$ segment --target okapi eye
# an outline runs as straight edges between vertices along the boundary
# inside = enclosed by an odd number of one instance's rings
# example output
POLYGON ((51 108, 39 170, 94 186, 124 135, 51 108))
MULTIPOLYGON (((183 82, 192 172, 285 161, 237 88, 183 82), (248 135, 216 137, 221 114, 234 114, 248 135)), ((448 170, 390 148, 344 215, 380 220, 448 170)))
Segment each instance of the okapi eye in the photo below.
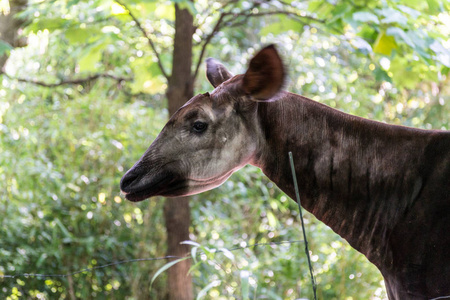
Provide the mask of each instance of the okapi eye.
POLYGON ((198 133, 200 133, 204 132, 207 128, 208 124, 200 121, 196 121, 193 125, 193 130, 198 133))

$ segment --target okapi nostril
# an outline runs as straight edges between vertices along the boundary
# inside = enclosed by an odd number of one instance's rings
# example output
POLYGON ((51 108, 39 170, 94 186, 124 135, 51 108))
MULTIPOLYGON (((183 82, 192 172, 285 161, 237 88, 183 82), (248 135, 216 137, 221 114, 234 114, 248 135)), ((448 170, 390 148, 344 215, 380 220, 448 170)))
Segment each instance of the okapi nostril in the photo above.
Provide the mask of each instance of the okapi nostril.
POLYGON ((127 188, 135 181, 139 178, 139 174, 128 172, 122 178, 120 184, 120 188, 123 192, 127 192, 127 188))

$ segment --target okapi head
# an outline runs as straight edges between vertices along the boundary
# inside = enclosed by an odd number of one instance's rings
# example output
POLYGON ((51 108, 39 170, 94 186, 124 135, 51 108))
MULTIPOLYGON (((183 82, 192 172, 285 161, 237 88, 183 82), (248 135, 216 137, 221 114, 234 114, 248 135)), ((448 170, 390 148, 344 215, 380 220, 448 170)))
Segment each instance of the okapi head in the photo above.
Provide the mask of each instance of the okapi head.
POLYGON ((233 76, 222 64, 211 58, 207 60, 207 78, 215 88, 213 92, 198 95, 192 98, 172 116, 159 135, 139 160, 123 177, 120 184, 121 189, 127 200, 138 201, 157 195, 169 197, 191 195, 215 188, 224 182, 233 172, 254 161, 259 151, 259 129, 256 116, 257 101, 269 101, 281 90, 285 77, 285 73, 282 62, 274 46, 268 46, 259 52, 250 62, 249 67, 244 75, 233 76))

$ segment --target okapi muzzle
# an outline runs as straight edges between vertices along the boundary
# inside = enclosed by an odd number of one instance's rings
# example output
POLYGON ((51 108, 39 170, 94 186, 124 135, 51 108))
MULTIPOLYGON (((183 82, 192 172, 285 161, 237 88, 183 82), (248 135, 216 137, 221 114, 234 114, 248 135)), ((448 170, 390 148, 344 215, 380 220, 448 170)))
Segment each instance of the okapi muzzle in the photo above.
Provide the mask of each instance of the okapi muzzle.
POLYGON ((170 197, 196 194, 213 188, 221 184, 234 172, 247 164, 256 165, 282 190, 293 199, 295 194, 288 157, 289 152, 293 153, 302 203, 304 207, 340 235, 378 267, 384 277, 389 299, 441 299, 450 297, 450 178, 450 131, 424 130, 381 123, 346 114, 299 95, 281 91, 285 78, 283 64, 274 46, 269 46, 260 51, 251 61, 245 74, 234 76, 215 59, 207 59, 207 77, 215 89, 210 93, 195 96, 174 114, 156 139, 140 159, 123 177, 120 186, 127 200, 138 201, 157 195, 170 197))

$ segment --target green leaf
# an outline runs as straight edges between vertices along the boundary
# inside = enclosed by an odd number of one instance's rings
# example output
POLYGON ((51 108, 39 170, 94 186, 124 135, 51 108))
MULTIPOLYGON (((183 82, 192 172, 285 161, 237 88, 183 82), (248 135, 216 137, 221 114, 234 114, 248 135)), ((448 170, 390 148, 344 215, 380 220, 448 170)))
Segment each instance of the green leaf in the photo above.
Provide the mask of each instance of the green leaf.
MULTIPOLYGON (((207 247, 203 246, 200 244, 196 242, 189 240, 188 241, 184 241, 179 244, 185 244, 194 246, 194 248, 200 248, 206 255, 210 255, 210 254, 215 252, 215 249, 211 249, 207 247)), ((196 251, 195 249, 195 255, 196 253, 197 249, 196 251)), ((192 250, 191 253, 192 255, 192 250)))
POLYGON ((403 12, 410 15, 413 19, 414 19, 418 18, 421 14, 422 13, 418 11, 407 6, 403 5, 397 5, 397 8, 401 10, 403 12))
POLYGON ((308 5, 308 9, 310 12, 314 12, 318 10, 323 3, 325 1, 315 0, 314 1, 310 1, 308 5))
POLYGON ((260 32, 261 35, 264 36, 268 35, 269 33, 275 35, 292 30, 295 32, 302 32, 303 30, 303 24, 290 18, 286 16, 280 16, 280 18, 279 22, 270 23, 270 24, 262 28, 260 32))
POLYGON ((413 42, 401 28, 395 27, 391 27, 387 29, 386 34, 386 35, 391 36, 393 36, 397 42, 402 41, 412 48, 415 48, 415 46, 413 42))
POLYGON ((331 18, 331 14, 335 7, 336 6, 332 4, 327 1, 321 1, 323 2, 321 6, 320 6, 318 10, 317 10, 313 12, 318 15, 316 16, 320 19, 327 19, 331 18))
POLYGON ((110 6, 111 14, 115 16, 120 15, 128 15, 128 11, 121 5, 115 2, 112 2, 110 6))
POLYGON ((232 252, 226 248, 220 248, 219 251, 220 251, 228 258, 233 261, 234 261, 235 258, 232 252))
POLYGON ((418 10, 423 11, 425 10, 427 6, 426 1, 420 0, 405 0, 401 2, 408 4, 408 6, 418 10))
POLYGON ((199 243, 189 240, 188 241, 184 241, 179 244, 193 245, 191 246, 193 246, 191 249, 191 257, 196 265, 197 263, 197 253, 198 249, 202 247, 199 243))
POLYGON ((216 280, 210 283, 201 290, 198 294, 196 299, 199 300, 206 296, 208 291, 214 287, 216 287, 220 285, 221 284, 221 280, 216 280))
POLYGON ((432 39, 428 37, 428 35, 424 32, 417 30, 413 31, 409 31, 405 33, 411 41, 412 41, 414 45, 413 49, 426 61, 430 59, 431 57, 429 50, 432 39))
POLYGON ((78 62, 78 64, 80 68, 80 72, 87 71, 94 71, 98 70, 96 65, 100 60, 101 59, 103 50, 106 46, 109 40, 105 39, 104 40, 100 40, 86 47, 83 51, 78 62))
POLYGON ((43 18, 38 18, 34 19, 31 25, 27 26, 27 28, 32 30, 33 31, 44 30, 46 29, 50 31, 54 31, 60 29, 64 29, 68 25, 70 21, 65 19, 59 18, 45 18, 41 17, 43 18))
POLYGON ((47 255, 46 253, 42 253, 39 258, 37 262, 36 261, 36 265, 38 268, 42 266, 43 262, 47 259, 47 255))
MULTIPOLYGON (((138 12, 140 16, 145 16, 154 15, 154 14, 159 5, 161 5, 154 1, 146 1, 144 2, 140 2, 139 5, 139 12, 138 12)), ((173 19, 173 18, 174 17, 170 18, 173 19)))
POLYGON ((179 244, 190 245, 196 247, 200 247, 202 246, 198 243, 190 240, 185 240, 187 241, 183 241, 179 244))
POLYGON ((10 50, 14 49, 13 48, 10 44, 5 42, 6 41, 0 40, 0 56, 2 56, 4 54, 9 54, 10 50))
POLYGON ((131 63, 131 67, 135 75, 134 77, 134 81, 131 85, 132 92, 137 93, 141 92, 153 94, 165 91, 165 84, 164 79, 161 75, 158 65, 151 60, 147 57, 140 57, 142 58, 137 58, 131 63))
POLYGON ((399 48, 398 47, 395 41, 395 37, 389 36, 384 31, 380 33, 379 34, 373 46, 373 51, 376 53, 384 54, 385 55, 390 56, 393 50, 397 48, 399 48))
POLYGON ((444 11, 444 9, 442 5, 441 1, 433 0, 429 0, 425 1, 427 2, 430 13, 435 14, 439 13, 444 11))
POLYGON ((93 33, 91 27, 89 30, 82 28, 68 28, 64 33, 69 42, 73 44, 87 42, 89 37, 93 35, 94 34, 98 33, 98 31, 93 33))
POLYGON ((63 224, 59 218, 57 218, 56 217, 55 222, 61 230, 65 237, 66 238, 73 240, 73 236, 67 229, 63 224))
POLYGON ((353 20, 360 22, 366 23, 369 22, 374 22, 372 23, 378 24, 380 23, 378 17, 372 13, 368 12, 355 12, 352 16, 353 20))
POLYGON ((388 82, 392 82, 392 80, 389 76, 386 71, 379 67, 377 67, 374 71, 376 81, 378 82, 382 82, 384 81, 388 82))
POLYGON ((332 23, 341 18, 351 11, 353 9, 352 6, 351 6, 346 3, 342 3, 338 5, 337 5, 332 12, 333 17, 327 22, 332 23))
POLYGON ((242 270, 240 273, 241 285, 242 300, 248 300, 249 298, 249 282, 250 272, 246 270, 242 270))
POLYGON ((174 5, 170 4, 160 4, 156 7, 155 14, 156 18, 170 20, 174 20, 175 16, 175 10, 174 5))
POLYGON ((196 268, 197 270, 199 266, 202 265, 203 262, 201 261, 195 261, 195 263, 193 266, 192 264, 188 272, 188 275, 192 274, 192 273, 196 268))
POLYGON ((182 257, 184 258, 180 258, 166 264, 157 271, 152 278, 150 287, 153 283, 159 275, 174 265, 178 263, 187 259, 189 259, 189 257, 182 257))
POLYGON ((387 24, 392 23, 396 23, 404 26, 407 25, 408 19, 399 11, 395 9, 391 8, 384 8, 380 10, 377 11, 385 18, 381 20, 381 23, 387 24))
POLYGON ((435 40, 434 41, 430 46, 430 49, 435 52, 436 56, 437 56, 437 60, 445 66, 449 68, 450 68, 450 50, 443 47, 443 46, 439 41, 435 40))
POLYGON ((272 227, 276 227, 277 223, 277 220, 273 213, 270 211, 267 212, 267 217, 269 225, 272 227))
POLYGON ((98 50, 93 50, 81 58, 78 63, 80 68, 80 72, 87 71, 94 71, 97 69, 96 64, 100 61, 102 52, 98 50))
POLYGON ((372 48, 368 42, 361 38, 358 37, 352 40, 351 39, 351 44, 363 53, 366 54, 370 53, 372 52, 372 48))
POLYGON ((67 2, 66 7, 69 8, 74 5, 78 4, 80 1, 81 0, 71 0, 67 2))
POLYGON ((198 247, 192 247, 191 250, 191 258, 193 259, 194 263, 197 263, 197 250, 200 248, 198 247))
POLYGON ((417 83, 422 80, 419 76, 419 73, 423 73, 422 70, 417 70, 414 64, 417 64, 417 62, 412 63, 412 62, 408 64, 406 59, 396 56, 396 59, 392 60, 390 66, 390 71, 393 75, 393 81, 397 86, 404 87, 411 89, 414 89, 417 83))

